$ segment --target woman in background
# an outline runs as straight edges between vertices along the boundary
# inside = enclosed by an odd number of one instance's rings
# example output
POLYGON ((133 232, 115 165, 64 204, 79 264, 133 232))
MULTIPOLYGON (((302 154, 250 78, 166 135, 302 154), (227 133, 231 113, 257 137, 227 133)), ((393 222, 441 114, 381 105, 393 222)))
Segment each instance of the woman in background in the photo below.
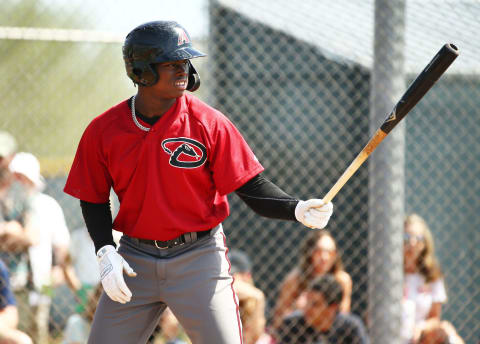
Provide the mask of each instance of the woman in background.
POLYGON ((404 335, 407 341, 417 339, 426 321, 430 319, 441 319, 442 304, 447 301, 447 296, 442 272, 435 255, 434 242, 432 234, 427 224, 423 218, 416 214, 412 214, 406 217, 404 224, 404 316, 404 335))
POLYGON ((278 328, 285 316, 298 309, 304 308, 305 300, 302 295, 309 283, 316 277, 326 274, 332 274, 341 285, 344 293, 340 306, 340 312, 348 313, 350 311, 352 288, 352 280, 349 274, 344 270, 340 254, 339 254, 335 240, 329 231, 325 230, 316 230, 310 232, 301 246, 300 251, 300 256, 298 265, 287 275, 280 288, 278 300, 274 310, 273 323, 273 328, 278 328))

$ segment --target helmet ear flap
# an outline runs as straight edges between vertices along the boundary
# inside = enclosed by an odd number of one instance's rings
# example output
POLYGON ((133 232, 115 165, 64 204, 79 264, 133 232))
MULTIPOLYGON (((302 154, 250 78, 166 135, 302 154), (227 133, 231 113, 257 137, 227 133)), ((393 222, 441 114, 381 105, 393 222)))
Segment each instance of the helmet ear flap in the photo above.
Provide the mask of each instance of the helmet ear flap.
POLYGON ((200 78, 193 65, 190 60, 188 60, 189 66, 189 72, 187 88, 186 89, 191 92, 193 92, 197 90, 200 86, 200 78))
POLYGON ((158 75, 155 69, 153 64, 150 64, 146 63, 146 67, 143 70, 140 80, 142 85, 145 86, 151 86, 157 83, 158 79, 158 75))
POLYGON ((155 84, 158 80, 158 75, 153 66, 153 65, 144 61, 140 61, 129 61, 126 65, 127 69, 127 73, 134 83, 144 86, 150 86, 155 84))

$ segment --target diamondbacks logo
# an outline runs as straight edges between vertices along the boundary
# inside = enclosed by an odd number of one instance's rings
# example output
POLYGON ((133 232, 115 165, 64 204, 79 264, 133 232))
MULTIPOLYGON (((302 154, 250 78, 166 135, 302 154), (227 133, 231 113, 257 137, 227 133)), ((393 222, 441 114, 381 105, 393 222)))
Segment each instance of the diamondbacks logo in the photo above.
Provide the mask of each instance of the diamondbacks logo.
POLYGON ((207 158, 206 150, 205 146, 196 140, 184 137, 180 137, 176 138, 169 138, 162 141, 161 146, 166 153, 170 155, 169 164, 175 167, 182 168, 195 168, 204 164, 207 158))
POLYGON ((178 34, 178 40, 177 45, 180 45, 178 46, 188 43, 190 43, 190 40, 188 36, 184 30, 180 28, 176 28, 176 30, 178 34))

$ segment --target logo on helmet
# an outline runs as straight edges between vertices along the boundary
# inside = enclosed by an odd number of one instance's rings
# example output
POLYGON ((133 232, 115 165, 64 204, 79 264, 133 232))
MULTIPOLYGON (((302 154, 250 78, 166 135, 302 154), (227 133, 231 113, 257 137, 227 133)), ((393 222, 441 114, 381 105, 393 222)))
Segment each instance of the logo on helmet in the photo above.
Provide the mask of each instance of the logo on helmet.
POLYGON ((190 43, 190 40, 186 32, 181 28, 176 28, 176 30, 178 33, 178 43, 177 43, 179 46, 187 43, 190 43))
POLYGON ((166 153, 170 155, 169 165, 180 168, 195 168, 204 164, 207 157, 205 146, 199 142, 193 139, 182 137, 176 138, 169 138, 162 141, 161 146, 166 153))

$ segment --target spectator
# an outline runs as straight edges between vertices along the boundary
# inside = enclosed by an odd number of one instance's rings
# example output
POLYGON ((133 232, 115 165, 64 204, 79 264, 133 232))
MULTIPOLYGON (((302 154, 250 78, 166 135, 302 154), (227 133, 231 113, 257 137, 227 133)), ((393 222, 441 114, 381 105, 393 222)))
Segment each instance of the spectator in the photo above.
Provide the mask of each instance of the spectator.
POLYGON ((34 319, 31 331, 32 335, 39 344, 48 343, 49 332, 48 323, 51 301, 52 275, 52 256, 62 271, 66 271, 66 258, 68 254, 70 237, 62 209, 55 199, 41 192, 45 184, 44 180, 40 173, 40 165, 36 157, 30 153, 20 152, 15 155, 10 164, 10 168, 18 182, 26 189, 29 206, 29 213, 24 223, 25 231, 29 236, 32 244, 28 247, 29 263, 30 261, 32 287, 29 293, 29 301, 34 319))
POLYGON ((90 329, 90 325, 93 319, 97 304, 103 290, 102 286, 99 282, 94 290, 88 294, 88 298, 82 313, 75 313, 70 316, 67 321, 63 334, 64 336, 62 344, 82 344, 87 342, 90 329))
POLYGON ((356 315, 341 313, 340 306, 343 296, 343 287, 332 274, 324 274, 314 279, 308 286, 306 292, 306 304, 303 310, 299 310, 287 316, 278 329, 278 343, 283 344, 289 344, 293 343, 300 344, 312 343, 325 344, 332 343, 355 344, 365 344, 369 343, 369 339, 362 321, 356 315))
POLYGON ((231 266, 230 272, 234 278, 234 289, 239 301, 240 314, 242 323, 243 335, 243 343, 248 344, 266 344, 273 343, 273 339, 271 335, 267 333, 266 329, 265 308, 265 295, 261 290, 255 287, 251 273, 252 267, 249 257, 242 251, 238 250, 230 250, 228 256, 231 266))
MULTIPOLYGON (((68 261, 73 267, 72 277, 68 283, 70 287, 75 293, 79 303, 76 310, 78 313, 82 313, 89 296, 96 288, 100 282, 100 272, 98 267, 94 244, 89 234, 87 227, 83 226, 72 230, 71 235, 71 241, 68 257, 68 261)), ((113 239, 118 246, 122 233, 114 230, 112 230, 113 239)), ((113 197, 110 198, 112 217, 114 217, 115 210, 113 197)))
POLYGON ((447 297, 442 272, 435 256, 433 237, 427 224, 423 218, 416 214, 413 214, 406 217, 404 225, 404 300, 403 335, 406 341, 418 339, 420 332, 425 321, 429 319, 441 319, 441 314, 442 304, 447 301, 447 297))
POLYGON ((280 288, 278 300, 274 310, 273 321, 273 327, 276 328, 280 325, 284 317, 292 312, 305 306, 305 299, 303 292, 311 281, 317 277, 326 274, 330 274, 335 277, 342 287, 343 291, 343 297, 339 306, 340 312, 346 313, 350 312, 351 297, 352 289, 352 280, 349 274, 344 270, 340 254, 338 252, 336 243, 332 235, 326 230, 314 230, 308 234, 300 249, 300 257, 298 266, 289 273, 283 282, 280 288))
POLYGON ((18 321, 18 312, 14 295, 10 287, 9 274, 5 264, 0 259, 0 344, 32 344, 32 340, 24 333, 17 329, 18 321))
POLYGON ((186 334, 184 330, 171 310, 167 307, 161 316, 159 321, 158 330, 152 338, 148 343, 159 344, 191 344, 191 342, 186 334))
POLYGON ((30 312, 28 305, 28 293, 26 290, 28 279, 28 248, 32 243, 32 236, 28 229, 24 228, 24 224, 28 216, 29 208, 27 197, 25 191, 19 183, 14 180, 13 175, 8 167, 16 152, 16 141, 11 135, 5 132, 0 132, 0 257, 6 265, 9 271, 9 276, 10 286, 16 297, 18 313, 20 317, 19 322, 19 328, 23 330, 27 330, 28 319, 30 312))
POLYGON ((15 138, 9 133, 4 131, 0 131, 0 169, 4 168, 8 168, 10 162, 15 154, 17 148, 17 144, 15 138))
POLYGON ((436 318, 432 318, 425 322, 419 339, 417 344, 465 344, 462 338, 459 336, 454 327, 450 322, 446 321, 441 321, 436 318))
POLYGON ((68 259, 73 266, 77 280, 70 285, 71 289, 75 292, 79 302, 77 309, 79 313, 83 312, 88 298, 89 294, 93 292, 100 282, 100 274, 96 258, 94 245, 89 235, 86 227, 79 227, 71 231, 71 241, 68 259))

